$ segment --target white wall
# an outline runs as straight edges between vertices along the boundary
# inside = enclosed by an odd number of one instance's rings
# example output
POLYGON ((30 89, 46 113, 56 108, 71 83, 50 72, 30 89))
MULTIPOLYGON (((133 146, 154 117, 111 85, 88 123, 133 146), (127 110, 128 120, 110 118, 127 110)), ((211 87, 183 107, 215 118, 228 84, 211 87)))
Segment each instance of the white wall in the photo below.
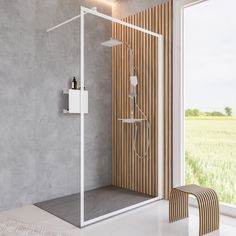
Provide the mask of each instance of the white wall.
POLYGON ((141 11, 152 7, 162 3, 167 1, 165 0, 119 0, 113 4, 113 13, 112 11, 113 17, 121 19, 134 14, 141 11))

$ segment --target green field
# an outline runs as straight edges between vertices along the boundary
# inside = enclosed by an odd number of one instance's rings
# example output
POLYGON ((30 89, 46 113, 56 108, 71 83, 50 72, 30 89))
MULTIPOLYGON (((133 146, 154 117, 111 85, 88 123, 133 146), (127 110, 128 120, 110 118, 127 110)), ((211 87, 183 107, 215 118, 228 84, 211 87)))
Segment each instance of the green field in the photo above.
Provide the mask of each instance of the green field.
POLYGON ((236 118, 218 117, 186 117, 185 128, 185 151, 186 155, 185 164, 185 176, 187 184, 195 183, 204 186, 211 187, 217 191, 220 201, 223 202, 236 205, 236 118))

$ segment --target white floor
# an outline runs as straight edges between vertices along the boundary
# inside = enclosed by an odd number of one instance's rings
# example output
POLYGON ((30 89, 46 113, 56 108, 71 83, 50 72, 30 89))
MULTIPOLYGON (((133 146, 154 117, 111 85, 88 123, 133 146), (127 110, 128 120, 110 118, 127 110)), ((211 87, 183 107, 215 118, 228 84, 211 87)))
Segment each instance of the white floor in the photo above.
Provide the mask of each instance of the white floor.
MULTIPOLYGON (((41 226, 45 226, 48 230, 67 234, 73 236, 151 236, 182 236, 189 235, 193 236, 198 235, 198 210, 195 208, 190 208, 190 215, 189 219, 182 220, 171 224, 168 223, 168 201, 160 201, 146 206, 121 215, 111 218, 107 220, 82 229, 79 229, 72 225, 34 206, 30 206, 0 213, 0 221, 7 219, 14 219, 29 223, 35 224, 41 226)), ((221 221, 220 230, 208 235, 214 236, 218 235, 225 236, 236 236, 236 219, 224 216, 221 216, 221 221)))

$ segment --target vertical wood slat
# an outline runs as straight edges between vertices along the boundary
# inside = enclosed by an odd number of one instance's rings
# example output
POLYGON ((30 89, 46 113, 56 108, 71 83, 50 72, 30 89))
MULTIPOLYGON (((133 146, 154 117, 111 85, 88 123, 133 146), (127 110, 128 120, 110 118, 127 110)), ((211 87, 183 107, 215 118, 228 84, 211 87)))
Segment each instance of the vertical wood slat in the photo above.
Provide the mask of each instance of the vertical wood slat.
MULTIPOLYGON (((124 184, 125 173, 124 168, 124 161, 125 157, 124 152, 124 133, 123 131, 124 127, 123 125, 119 126, 121 127, 121 187, 123 188, 125 187, 124 184)), ((124 107, 123 101, 124 91, 123 86, 124 88, 124 75, 123 77, 124 69, 124 62, 123 58, 124 52, 123 47, 125 46, 123 45, 120 46, 121 50, 121 70, 121 92, 120 90, 121 98, 121 117, 124 117, 124 111, 123 107, 124 107)), ((121 32, 120 37, 123 42, 123 25, 120 25, 121 29, 121 32)))
MULTIPOLYGON (((164 62, 165 68, 164 67, 165 73, 164 71, 165 79, 165 107, 165 113, 167 113, 169 108, 168 105, 168 92, 169 84, 168 77, 169 73, 168 66, 168 45, 167 41, 169 36, 168 33, 168 14, 166 14, 166 11, 168 11, 168 5, 166 4, 164 5, 163 3, 164 19, 164 34, 166 39, 165 44, 165 48, 164 50, 165 54, 164 58, 165 64, 164 62)), ((167 134, 165 137, 166 140, 165 145, 166 143, 165 148, 166 154, 169 155, 169 149, 168 144, 169 138, 167 134)), ((168 129, 169 125, 169 120, 165 120, 165 129, 168 129)), ((165 172, 168 173, 169 162, 170 161, 166 160, 166 164, 165 166, 167 171, 165 172)), ((169 186, 169 181, 168 184, 169 186)))
MULTIPOLYGON (((118 152, 117 160, 118 164, 118 177, 117 175, 118 181, 118 186, 121 187, 121 173, 122 169, 121 164, 121 141, 122 143, 121 136, 121 125, 118 123, 117 122, 118 132, 117 142, 116 144, 118 148, 117 152, 118 152)), ((120 90, 118 90, 117 97, 117 101, 118 101, 117 105, 118 109, 117 114, 119 118, 121 115, 121 101, 120 96, 121 98, 120 90)), ((120 56, 121 52, 120 47, 122 46, 118 46, 117 48, 118 54, 118 66, 120 67, 121 62, 121 58, 120 56)), ((118 72, 117 74, 119 79, 117 80, 118 88, 121 88, 121 77, 120 79, 121 70, 117 70, 118 72)), ((119 38, 121 33, 120 30, 120 25, 118 25, 117 27, 119 38)))
MULTIPOLYGON (((121 40, 129 44, 134 49, 136 72, 138 77, 137 102, 150 121, 151 125, 151 146, 149 152, 150 159, 140 159, 136 157, 133 151, 133 146, 135 130, 134 125, 127 124, 123 124, 117 119, 122 118, 128 118, 130 115, 130 105, 129 101, 130 85, 129 79, 130 71, 129 69, 130 63, 128 52, 126 46, 122 45, 113 48, 113 60, 112 64, 113 68, 112 79, 113 80, 112 91, 113 100, 112 105, 113 116, 112 119, 113 129, 112 142, 113 146, 112 159, 112 183, 117 186, 140 192, 154 196, 158 195, 158 140, 157 136, 158 132, 158 60, 158 50, 157 41, 154 37, 117 24, 113 24, 113 37, 121 40)), ((171 147, 172 143, 172 106, 171 102, 172 96, 172 0, 165 3, 132 16, 125 18, 124 21, 140 26, 163 35, 164 37, 164 70, 165 78, 164 85, 165 87, 164 92, 165 122, 164 126, 165 134, 164 143, 165 165, 164 169, 165 175, 165 197, 168 198, 172 182, 171 178, 172 176, 172 151, 171 147)), ((138 134, 136 146, 138 153, 142 154, 146 152, 148 141, 147 124, 140 124, 138 130, 138 134)), ((136 117, 143 118, 141 112, 135 109, 136 117)))
MULTIPOLYGON (((149 96, 148 91, 149 75, 149 55, 151 54, 150 47, 150 42, 149 40, 151 36, 150 36, 146 34, 145 36, 146 38, 146 53, 145 57, 146 65, 146 75, 144 81, 144 112, 148 118, 150 118, 149 111, 148 112, 149 96)), ((147 186, 147 182, 149 182, 149 177, 147 168, 148 166, 149 161, 146 157, 143 161, 143 192, 148 192, 147 186)), ((147 123, 146 121, 143 125, 144 137, 140 137, 144 139, 142 143, 144 144, 143 151, 145 153, 147 149, 147 140, 148 132, 147 127, 147 123)), ((147 9, 145 16, 145 24, 146 22, 145 28, 149 28, 149 12, 147 9)))
MULTIPOLYGON (((158 40, 153 37, 151 39, 151 46, 150 50, 151 50, 150 60, 150 64, 154 66, 151 67, 151 74, 150 88, 150 92, 151 100, 153 99, 155 100, 153 94, 154 96, 154 85, 155 77, 154 79, 155 71, 154 73, 155 67, 155 55, 154 54, 155 50, 154 48, 155 44, 155 40, 158 40)), ((153 192, 155 196, 155 186, 154 188, 155 179, 152 173, 153 173, 155 162, 154 163, 154 158, 151 158, 151 160, 149 164, 149 175, 151 180, 149 184, 149 194, 151 194, 153 192)), ((154 105, 156 104, 150 101, 149 100, 150 118, 151 125, 152 123, 155 131, 155 112, 154 105)), ((155 25, 154 16, 155 18, 154 12, 155 8, 150 9, 150 11, 151 11, 149 15, 150 21, 150 27, 151 31, 155 31, 155 25)), ((154 144, 155 139, 154 132, 153 133, 151 129, 150 138, 151 136, 150 144, 151 142, 151 150, 149 151, 149 155, 153 154, 155 145, 154 144)))
MULTIPOLYGON (((134 190, 134 186, 135 180, 134 182, 135 176, 135 172, 134 174, 135 167, 134 169, 133 154, 133 149, 129 147, 132 146, 133 138, 132 131, 132 127, 130 126, 128 126, 127 129, 129 141, 128 143, 129 145, 128 147, 129 151, 127 154, 129 160, 130 158, 130 180, 127 186, 128 189, 134 190)), ((131 38, 131 32, 130 28, 127 29, 128 33, 128 36, 127 41, 130 46, 131 38)), ((129 100, 127 97, 128 102, 127 103, 127 117, 129 116, 130 112, 129 100)), ((129 80, 127 79, 127 94, 131 93, 130 92, 129 80)), ((127 60, 127 65, 129 69, 129 63, 130 63, 129 58, 129 54, 126 55, 128 55, 127 60)), ((128 17, 127 21, 131 23, 132 22, 131 17, 128 17)), ((129 70, 128 68, 127 70, 127 77, 128 79, 129 74, 129 70)))
POLYGON ((172 108, 173 108, 172 104, 173 88, 172 90, 173 84, 172 80, 173 76, 172 59, 173 51, 172 47, 173 37, 173 33, 172 35, 173 28, 172 23, 173 25, 172 17, 173 19, 173 5, 172 7, 173 2, 171 1, 167 3, 169 8, 168 11, 169 20, 168 18, 169 25, 168 23, 169 29, 169 37, 167 43, 168 41, 169 51, 168 58, 169 74, 168 79, 169 83, 168 92, 169 96, 168 105, 169 108, 168 113, 171 116, 169 120, 168 134, 169 138, 168 142, 169 152, 168 157, 169 162, 168 171, 168 177, 167 182, 168 180, 169 184, 167 191, 166 197, 168 198, 172 187, 173 173, 172 168, 173 170, 172 161, 173 152, 172 145, 172 108))
MULTIPOLYGON (((116 183, 116 143, 116 121, 115 123, 116 117, 116 80, 112 79, 112 184, 115 185, 116 183)), ((113 51, 112 49, 112 78, 116 78, 116 49, 115 47, 113 51)), ((114 23, 112 23, 112 38, 116 38, 116 28, 114 23)))
MULTIPOLYGON (((132 148, 132 158, 134 165, 132 166, 136 169, 133 170, 134 174, 133 188, 135 191, 139 191, 138 187, 136 183, 140 181, 138 180, 139 176, 139 164, 136 159, 135 155, 132 148)), ((137 53, 137 47, 134 48, 135 58, 135 66, 137 67, 138 59, 139 59, 139 53, 137 53)), ((140 14, 138 14, 135 19, 132 18, 130 23, 138 24, 138 22, 140 19, 140 14)), ((133 143, 134 141, 134 137, 135 133, 134 127, 132 127, 133 131, 132 132, 133 137, 132 141, 133 143)), ((135 30, 135 38, 139 35, 135 30)), ((137 115, 137 111, 135 108, 135 115, 137 115)), ((136 73, 138 73, 137 70, 137 68, 136 67, 136 73)), ((139 93, 138 90, 137 93, 139 93)), ((132 143, 130 144, 133 145, 132 143)), ((136 44, 135 45, 136 47, 136 44)), ((137 103, 137 100, 136 101, 137 103)))
MULTIPOLYGON (((128 86, 127 79, 126 79, 128 74, 128 70, 127 66, 128 58, 127 59, 128 54, 127 50, 123 49, 124 51, 124 76, 123 80, 124 84, 123 91, 124 92, 123 94, 125 103, 124 104, 124 111, 123 117, 128 117, 127 111, 128 112, 126 105, 127 107, 127 100, 128 100, 126 95, 128 90, 127 88, 128 86)), ((125 183, 124 185, 126 189, 128 186, 128 169, 129 165, 128 161, 129 159, 127 153, 126 155, 128 146, 127 143, 128 138, 127 135, 127 126, 124 126, 125 130, 124 130, 125 142, 125 165, 124 169, 125 173, 124 172, 125 178, 125 183)), ((125 31, 123 36, 122 41, 126 42, 127 38, 126 40, 127 27, 125 27, 124 31, 125 31)))
MULTIPOLYGON (((140 86, 139 84, 140 91, 139 95, 140 101, 139 99, 139 104, 142 110, 143 110, 144 98, 144 89, 145 71, 145 50, 146 50, 145 46, 145 42, 146 38, 145 39, 145 34, 142 34, 143 41, 142 48, 143 48, 142 55, 143 53, 142 62, 143 60, 142 73, 140 77, 139 75, 139 80, 140 86)), ((139 185, 138 191, 141 192, 142 192, 141 187, 142 183, 141 179, 142 181, 142 160, 137 159, 138 164, 139 168, 138 167, 139 172, 138 179, 138 187, 139 185)), ((141 138, 143 138, 143 124, 141 124, 140 127, 140 135, 137 137, 139 138, 137 144, 138 142, 138 146, 140 146, 140 153, 144 152, 143 151, 143 142, 141 142, 141 138)), ((141 22, 143 28, 145 25, 145 12, 142 12, 141 15, 141 22)), ((140 112, 138 112, 139 116, 141 115, 140 112)))

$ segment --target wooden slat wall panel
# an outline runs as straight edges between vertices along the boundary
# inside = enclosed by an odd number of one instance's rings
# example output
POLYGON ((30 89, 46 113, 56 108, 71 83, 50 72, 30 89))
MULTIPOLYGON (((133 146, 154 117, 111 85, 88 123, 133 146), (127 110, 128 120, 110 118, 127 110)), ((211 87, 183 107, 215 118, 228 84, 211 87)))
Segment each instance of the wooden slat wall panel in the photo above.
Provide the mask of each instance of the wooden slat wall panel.
MULTIPOLYGON (((112 27, 112 37, 123 41, 129 44, 134 49, 136 72, 137 77, 138 75, 137 103, 149 119, 151 123, 151 146, 149 150, 149 159, 140 159, 136 157, 133 150, 133 146, 135 131, 135 126, 128 124, 122 124, 119 118, 128 118, 130 115, 130 106, 129 101, 130 85, 129 81, 130 71, 129 69, 130 63, 128 51, 126 46, 120 45, 113 48, 112 53, 113 62, 112 83, 112 106, 113 115, 112 119, 113 130, 112 141, 113 145, 112 160, 112 184, 116 186, 144 193, 153 196, 158 196, 158 140, 157 136, 158 132, 158 58, 158 47, 156 38, 129 28, 114 23, 112 27)), ((172 186, 172 30, 172 1, 167 2, 124 19, 123 20, 163 35, 165 40, 164 45, 164 98, 165 116, 164 131, 165 129, 164 148, 165 158, 164 162, 165 182, 165 198, 168 198, 170 190, 172 186)), ((138 136, 136 145, 138 153, 145 153, 147 149, 148 141, 147 123, 142 123, 139 127, 138 132, 138 136)), ((136 117, 143 118, 140 112, 137 108, 135 111, 136 117)))

